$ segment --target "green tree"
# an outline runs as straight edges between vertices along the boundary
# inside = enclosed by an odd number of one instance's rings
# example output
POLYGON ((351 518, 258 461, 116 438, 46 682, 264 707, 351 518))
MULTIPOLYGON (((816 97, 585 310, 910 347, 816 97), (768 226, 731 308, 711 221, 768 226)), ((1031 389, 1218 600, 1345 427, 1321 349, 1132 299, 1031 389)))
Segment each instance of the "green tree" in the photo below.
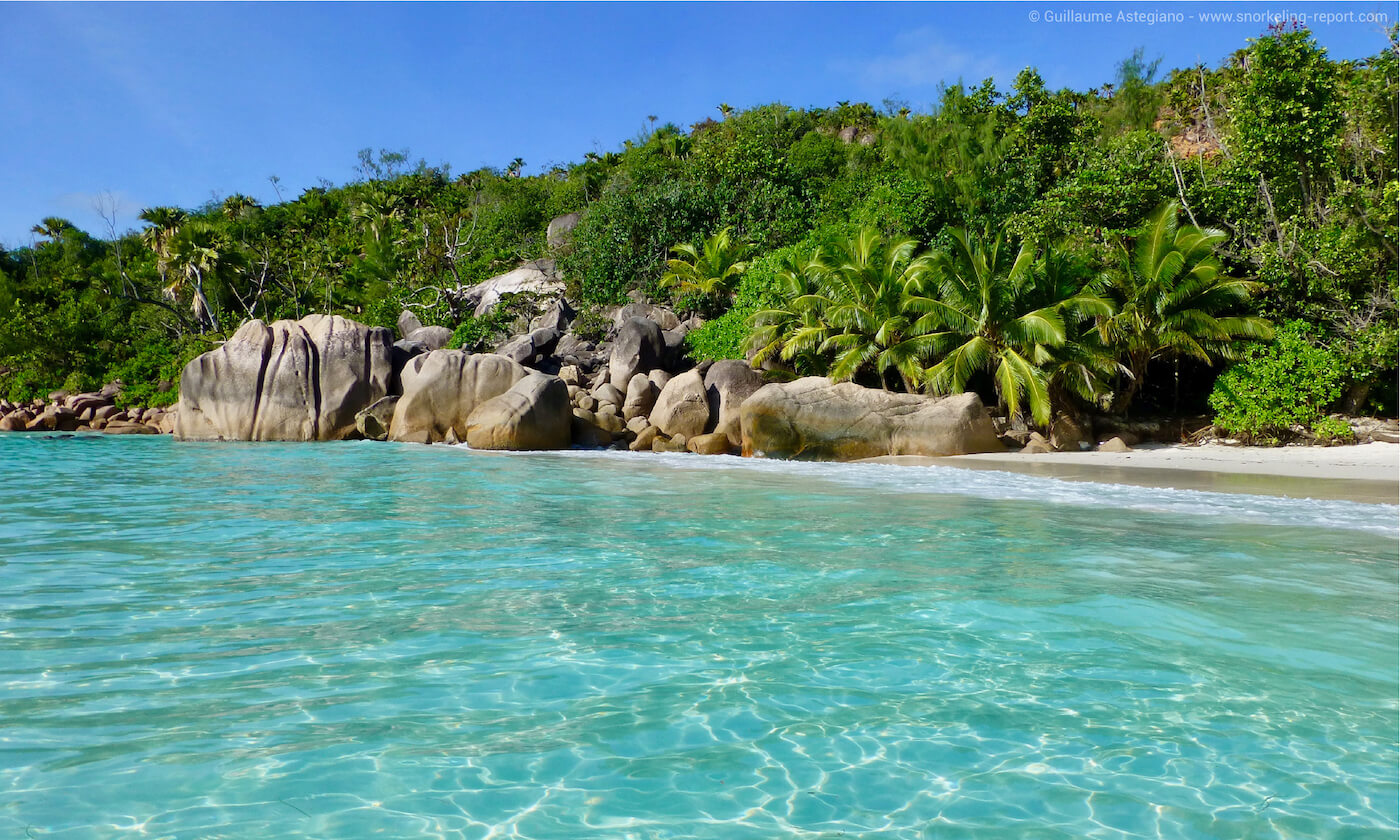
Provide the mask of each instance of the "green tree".
POLYGON ((261 206, 255 199, 240 193, 236 193, 225 198, 220 207, 223 216, 231 222, 244 219, 261 206))
POLYGON ((1240 362, 1227 369, 1216 381, 1209 400, 1212 408, 1217 412, 1216 423, 1231 434, 1249 439, 1273 439, 1290 437, 1295 426, 1311 429, 1324 420, 1327 408, 1341 396, 1344 377, 1342 359, 1315 343, 1320 337, 1317 328, 1299 320, 1281 325, 1272 343, 1255 343, 1246 349, 1240 362))
POLYGON ((168 271, 172 258, 171 246, 181 226, 188 216, 184 211, 173 207, 156 207, 143 209, 138 217, 152 225, 141 233, 142 240, 156 256, 158 271, 162 287, 168 287, 168 271))
POLYGON ((821 311, 816 303, 821 299, 815 252, 781 254, 774 276, 780 293, 778 300, 752 314, 750 321, 751 331, 745 346, 752 354, 752 365, 761 365, 772 360, 781 360, 800 372, 824 372, 830 367, 830 354, 823 352, 822 348, 831 331, 821 318, 821 311))
POLYGON ((227 282, 243 263, 240 256, 222 229, 207 222, 195 220, 182 225, 170 245, 171 264, 177 268, 176 278, 165 290, 172 299, 178 299, 188 285, 192 293, 191 308, 197 324, 206 324, 216 332, 220 330, 218 317, 206 294, 206 284, 215 279, 227 282))
POLYGON ((1304 205, 1312 201, 1315 179, 1334 161, 1340 142, 1339 131, 1345 120, 1338 85, 1338 70, 1308 30, 1278 27, 1265 37, 1254 40, 1242 56, 1242 70, 1233 93, 1231 114, 1241 157, 1266 177, 1275 189, 1295 185, 1304 205))
POLYGON ((906 391, 916 391, 923 363, 935 349, 911 301, 920 291, 930 263, 927 256, 916 256, 917 241, 905 238, 887 239, 872 228, 864 228, 855 236, 822 248, 806 269, 816 280, 814 292, 794 301, 803 317, 790 339, 793 353, 805 349, 834 354, 829 374, 836 381, 852 380, 865 371, 873 372, 882 388, 889 390, 888 375, 895 374, 906 391), (813 320, 804 317, 809 309, 817 316, 813 320))
POLYGON ((735 284, 748 266, 747 257, 751 249, 747 242, 733 238, 731 227, 726 227, 704 240, 700 249, 689 243, 676 244, 672 250, 678 256, 667 261, 667 270, 661 279, 662 287, 675 289, 679 295, 696 295, 712 307, 722 297, 730 294, 735 284))
POLYGON ((1058 374, 1069 391, 1092 396, 1105 363, 1096 359, 1092 349, 1079 345, 1066 348, 1074 323, 1090 316, 1108 316, 1112 311, 1107 301, 1096 296, 1053 250, 1041 256, 1029 241, 1015 251, 1002 232, 976 237, 954 228, 952 250, 935 254, 928 293, 912 301, 913 308, 926 314, 918 325, 935 348, 939 360, 922 373, 931 391, 943 394, 963 392, 977 372, 990 372, 1001 404, 1014 416, 1026 403, 1036 424, 1048 425, 1052 412, 1051 385, 1058 374))
POLYGON ((1156 76, 1162 58, 1147 61, 1144 56, 1144 49, 1140 47, 1118 65, 1112 111, 1107 119, 1128 130, 1149 130, 1153 128, 1164 98, 1156 86, 1156 76))
POLYGON ((1115 397, 1114 408, 1124 412, 1140 389, 1153 361, 1189 356, 1207 364, 1238 359, 1242 351, 1241 339, 1268 339, 1273 333, 1267 320, 1253 315, 1227 313, 1249 300, 1260 284, 1228 276, 1214 251, 1227 237, 1223 231, 1178 224, 1180 207, 1175 201, 1165 203, 1148 218, 1144 229, 1130 249, 1125 240, 1121 244, 1121 265, 1105 274, 1100 284, 1104 294, 1115 301, 1115 312, 1099 320, 1098 329, 1102 343, 1117 353, 1127 374, 1115 397))
POLYGON ((72 223, 67 220, 57 217, 47 217, 31 228, 31 232, 47 238, 54 243, 59 243, 68 232, 75 229, 72 223))

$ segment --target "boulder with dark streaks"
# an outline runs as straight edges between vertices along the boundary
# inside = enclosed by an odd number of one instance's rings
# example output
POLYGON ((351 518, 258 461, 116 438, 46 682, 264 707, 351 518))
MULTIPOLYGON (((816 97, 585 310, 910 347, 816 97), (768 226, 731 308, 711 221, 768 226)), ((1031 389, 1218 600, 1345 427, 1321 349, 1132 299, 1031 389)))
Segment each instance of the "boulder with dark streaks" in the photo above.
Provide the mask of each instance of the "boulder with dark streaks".
POLYGON ((356 434, 355 414, 387 394, 392 371, 392 334, 387 329, 366 326, 342 317, 317 314, 296 321, 282 320, 269 325, 258 319, 244 323, 225 344, 190 361, 182 373, 175 436, 195 440, 302 441, 345 439, 356 434))

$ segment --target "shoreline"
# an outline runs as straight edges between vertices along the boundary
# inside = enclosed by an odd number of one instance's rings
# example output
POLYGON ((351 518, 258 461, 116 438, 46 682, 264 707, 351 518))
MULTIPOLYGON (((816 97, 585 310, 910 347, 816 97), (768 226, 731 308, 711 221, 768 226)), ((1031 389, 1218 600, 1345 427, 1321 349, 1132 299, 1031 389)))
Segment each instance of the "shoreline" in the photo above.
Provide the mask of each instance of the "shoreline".
MULTIPOLYGON (((1299 446, 1271 447, 1165 444, 1142 445, 1126 452, 1083 451, 1028 454, 1013 451, 949 456, 895 455, 845 461, 796 461, 802 463, 844 463, 914 467, 936 466, 1009 473, 1081 482, 1239 494, 1400 506, 1400 444, 1376 442, 1338 447, 1299 446)), ((457 444, 474 455, 524 455, 589 449, 518 451, 476 449, 457 444)), ((102 431, 88 430, 73 432, 40 432, 33 437, 106 437, 102 431)), ((786 459, 755 459, 780 462, 786 459)), ((645 458, 648 453, 630 453, 645 458)))
POLYGON ((1126 452, 1068 452, 1043 454, 991 453, 938 457, 910 456, 886 456, 862 461, 907 466, 944 466, 1018 473, 1066 480, 1218 492, 1395 505, 1400 504, 1400 444, 1368 443, 1341 447, 1277 447, 1145 445, 1126 452))

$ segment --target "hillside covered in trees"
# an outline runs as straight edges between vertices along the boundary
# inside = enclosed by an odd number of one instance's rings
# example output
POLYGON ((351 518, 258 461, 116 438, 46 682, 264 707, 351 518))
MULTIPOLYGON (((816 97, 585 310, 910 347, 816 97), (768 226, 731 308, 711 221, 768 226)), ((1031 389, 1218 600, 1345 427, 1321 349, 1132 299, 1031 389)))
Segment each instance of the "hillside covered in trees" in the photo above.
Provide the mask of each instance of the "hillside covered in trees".
POLYGON ((749 358, 786 373, 830 375, 876 387, 944 393, 971 388, 1042 425, 1056 409, 1162 413, 1215 412, 1232 431, 1262 437, 1297 424, 1327 432, 1327 411, 1395 414, 1397 338, 1397 55, 1394 43, 1366 62, 1332 62, 1306 30, 1277 28, 1216 67, 1162 71, 1140 51, 1124 61, 1114 82, 1092 91, 1052 90, 1029 68, 1005 91, 991 83, 948 87, 928 113, 860 103, 805 110, 775 104, 739 111, 721 104, 715 117, 685 128, 656 122, 617 150, 534 176, 522 176, 523 162, 461 174, 409 162, 405 153, 361 152, 361 179, 263 208, 242 195, 196 208, 149 207, 144 230, 102 239, 53 217, 37 224, 38 245, 0 253, 0 396, 22 401, 58 388, 85 390, 119 378, 129 403, 169 404, 183 362, 214 346, 248 318, 271 320, 327 311, 390 327, 404 307, 476 344, 491 336, 462 304, 462 290, 529 260, 554 255, 579 316, 575 331, 606 331, 602 310, 638 294, 708 320, 687 337, 694 358, 749 358), (567 248, 549 249, 544 232, 552 217, 581 213, 567 248))

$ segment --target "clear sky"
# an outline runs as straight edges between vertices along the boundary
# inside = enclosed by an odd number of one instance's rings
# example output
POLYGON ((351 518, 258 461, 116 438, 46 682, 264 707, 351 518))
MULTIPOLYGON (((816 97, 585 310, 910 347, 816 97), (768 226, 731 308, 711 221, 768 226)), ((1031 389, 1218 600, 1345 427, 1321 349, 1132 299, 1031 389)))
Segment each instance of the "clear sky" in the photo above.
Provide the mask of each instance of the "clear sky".
POLYGON ((45 216, 63 216, 96 235, 106 232, 92 205, 100 193, 116 197, 122 228, 135 227, 140 208, 164 203, 190 207, 239 191, 269 203, 277 199, 268 177, 276 174, 288 199, 321 180, 350 181, 359 148, 410 149, 414 160, 451 164, 456 173, 524 158, 527 174, 596 150, 612 150, 641 131, 649 114, 685 126, 716 114, 721 101, 739 108, 776 101, 799 107, 895 98, 927 111, 940 83, 993 77, 1005 86, 1023 66, 1036 66, 1050 86, 1086 89, 1112 80, 1116 64, 1140 45, 1166 69, 1203 63, 1213 66, 1267 28, 1263 14, 1302 15, 1334 58, 1361 58, 1386 46, 1385 25, 1359 20, 1378 13, 1395 23, 1396 3, 975 3, 437 4, 117 4, 0 2, 0 243, 13 247, 30 242, 29 227, 45 216), (1141 22, 1084 22, 1085 15, 1140 15, 1141 22), (1236 23, 1203 20, 1218 13, 1245 17, 1236 23), (1322 21, 1316 14, 1347 15, 1354 20, 1322 21), (1180 23, 1152 19, 1163 14, 1182 15, 1180 23))

